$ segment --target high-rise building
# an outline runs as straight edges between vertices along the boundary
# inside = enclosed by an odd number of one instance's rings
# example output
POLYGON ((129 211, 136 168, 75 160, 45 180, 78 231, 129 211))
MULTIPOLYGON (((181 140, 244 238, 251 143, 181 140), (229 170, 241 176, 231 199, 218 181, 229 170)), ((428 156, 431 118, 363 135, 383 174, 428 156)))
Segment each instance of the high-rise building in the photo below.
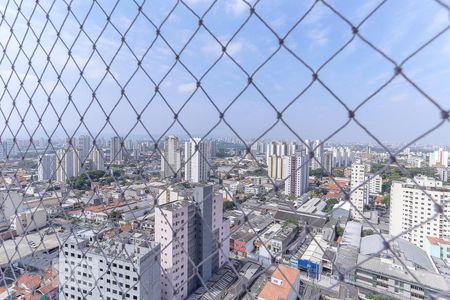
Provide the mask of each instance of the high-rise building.
POLYGON ((401 235, 405 239, 418 246, 424 249, 425 243, 427 236, 450 240, 450 222, 447 221, 450 216, 450 204, 448 200, 450 196, 450 186, 443 185, 442 181, 423 176, 415 176, 414 181, 408 178, 405 182, 397 181, 393 182, 391 188, 389 233, 393 236, 401 235), (440 209, 436 207, 436 204, 441 205, 443 214, 439 214, 432 218, 440 209))
POLYGON ((295 142, 291 142, 288 146, 287 153, 286 155, 293 155, 297 152, 298 148, 297 144, 295 142))
POLYGON ((160 299, 161 284, 160 277, 160 245, 147 239, 124 238, 120 237, 106 238, 103 233, 99 233, 92 230, 86 230, 72 234, 60 248, 59 259, 59 299, 160 299))
POLYGON ((431 153, 430 152, 429 161, 429 166, 432 167, 448 167, 449 165, 449 151, 442 149, 444 148, 439 148, 439 149, 431 153))
POLYGON ((266 144, 266 152, 265 150, 266 157, 266 161, 269 161, 269 157, 275 155, 276 155, 275 143, 271 142, 270 142, 266 144))
POLYGON ((47 154, 40 156, 38 166, 38 180, 43 181, 56 179, 57 159, 55 154, 47 154))
POLYGON ((364 164, 354 163, 353 165, 352 163, 350 188, 351 188, 350 200, 353 205, 352 205, 350 209, 351 217, 356 220, 362 220, 362 216, 364 208, 364 203, 366 202, 367 194, 367 188, 365 184, 366 179, 366 175, 368 171, 369 166, 364 164))
POLYGON ((377 175, 369 174, 367 175, 366 176, 367 188, 367 192, 369 195, 372 194, 378 194, 382 193, 382 187, 383 183, 382 176, 378 174, 377 175))
POLYGON ((80 173, 80 162, 78 154, 78 151, 71 148, 61 149, 57 150, 56 154, 57 158, 57 181, 64 182, 69 178, 78 176, 80 173))
POLYGON ((110 145, 110 162, 114 164, 123 161, 124 157, 123 153, 124 147, 123 140, 120 136, 116 136, 111 138, 110 145))
POLYGON ((194 188, 192 199, 175 201, 165 204, 155 211, 155 240, 161 244, 161 266, 164 270, 161 274, 162 289, 161 294, 161 299, 185 299, 202 284, 196 274, 195 269, 204 282, 209 280, 220 267, 228 260, 229 250, 229 221, 223 219, 223 196, 219 194, 214 194, 211 186, 203 186, 194 188))
POLYGON ((104 155, 103 150, 99 149, 96 147, 94 147, 91 152, 89 156, 89 158, 91 161, 91 168, 94 170, 105 170, 104 159, 104 155))
POLYGON ((322 168, 324 152, 324 148, 323 144, 320 140, 316 140, 312 141, 305 140, 305 143, 309 146, 311 151, 314 151, 314 159, 310 159, 310 166, 311 170, 315 170, 321 168, 322 168))
POLYGON ((217 145, 216 140, 211 139, 207 141, 208 155, 209 158, 215 158, 217 155, 217 145))
POLYGON ((347 167, 351 165, 353 161, 353 153, 349 147, 334 147, 330 149, 333 153, 333 167, 347 167))
POLYGON ((268 171, 268 176, 274 180, 279 180, 283 179, 284 172, 283 169, 283 157, 276 155, 273 155, 269 156, 267 161, 268 171))
POLYGON ((285 142, 278 142, 276 145, 276 154, 279 156, 283 156, 287 155, 287 152, 288 148, 285 142))
POLYGON ((84 163, 88 157, 89 155, 89 153, 92 147, 91 141, 91 137, 88 135, 80 135, 78 139, 78 144, 77 146, 79 150, 80 160, 81 163, 84 163))
POLYGON ((298 197, 307 192, 309 172, 308 157, 305 152, 299 152, 293 155, 283 157, 283 169, 285 172, 284 180, 285 178, 285 194, 290 195, 294 195, 298 197))
POLYGON ((2 150, 2 157, 3 159, 8 158, 9 160, 9 158, 17 156, 18 152, 18 147, 16 143, 12 139, 8 139, 1 142, 2 150))
POLYGON ((172 178, 176 172, 178 176, 180 175, 181 161, 181 153, 179 147, 179 142, 177 137, 170 135, 165 138, 164 147, 163 152, 161 156, 161 178, 172 178))
POLYGON ((196 183, 200 182, 204 182, 208 180, 210 168, 208 162, 208 156, 207 145, 199 138, 193 138, 185 143, 185 180, 196 183))
POLYGON ((323 161, 323 166, 324 170, 331 174, 333 167, 333 152, 331 151, 326 151, 324 152, 323 161))

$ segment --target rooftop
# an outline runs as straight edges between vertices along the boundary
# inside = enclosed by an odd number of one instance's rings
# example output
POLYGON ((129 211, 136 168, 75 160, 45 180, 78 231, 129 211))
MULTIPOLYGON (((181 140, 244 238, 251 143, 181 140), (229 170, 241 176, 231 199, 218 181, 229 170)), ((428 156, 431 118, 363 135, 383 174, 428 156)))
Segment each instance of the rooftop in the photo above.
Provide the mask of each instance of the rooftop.
POLYGON ((387 260, 381 258, 368 256, 367 255, 359 254, 357 262, 359 266, 358 269, 380 274, 393 278, 412 283, 416 282, 416 280, 410 273, 414 274, 418 281, 417 285, 427 287, 427 289, 434 290, 446 291, 450 289, 450 286, 444 276, 421 269, 407 271, 403 268, 387 260))
POLYGON ((445 240, 437 237, 427 236, 427 238, 430 243, 430 244, 435 245, 439 245, 443 244, 446 245, 450 245, 450 241, 445 240))
POLYGON ((275 270, 272 275, 271 281, 268 281, 263 288, 258 296, 258 298, 266 300, 270 300, 287 299, 291 292, 296 293, 292 290, 296 288, 294 285, 300 275, 299 270, 282 264, 279 264, 275 270))

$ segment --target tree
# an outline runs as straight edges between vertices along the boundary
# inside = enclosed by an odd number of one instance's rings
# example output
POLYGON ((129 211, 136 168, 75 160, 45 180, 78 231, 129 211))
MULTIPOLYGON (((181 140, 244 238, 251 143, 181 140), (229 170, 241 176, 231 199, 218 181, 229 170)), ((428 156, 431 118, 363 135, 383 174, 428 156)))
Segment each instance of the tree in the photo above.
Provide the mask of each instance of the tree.
POLYGON ((335 177, 344 177, 344 169, 342 168, 334 168, 332 171, 332 176, 335 177))
POLYGON ((338 225, 338 226, 335 227, 337 237, 338 236, 342 236, 344 232, 344 228, 342 228, 342 227, 338 225))
POLYGON ((115 211, 111 212, 110 216, 112 220, 119 220, 122 216, 122 215, 121 211, 117 210, 113 210, 115 211))
POLYGON ((372 229, 365 229, 367 230, 363 230, 362 233, 362 237, 369 236, 369 235, 373 235, 374 233, 372 229))
POLYGON ((381 202, 383 204, 387 207, 390 207, 390 194, 388 194, 385 196, 384 197, 381 202))
POLYGON ((329 214, 331 213, 334 206, 336 204, 339 202, 336 198, 331 198, 326 200, 326 205, 324 209, 326 213, 327 212, 329 214))
POLYGON ((223 210, 226 211, 234 209, 236 205, 235 204, 233 201, 224 201, 223 204, 223 210))
POLYGON ((291 194, 287 197, 289 198, 287 199, 292 201, 297 199, 297 196, 293 195, 295 194, 291 194))
POLYGON ((294 219, 289 218, 284 221, 284 225, 292 224, 296 226, 297 227, 299 227, 298 221, 294 219))
POLYGON ((311 170, 309 174, 310 176, 314 176, 319 179, 320 179, 324 176, 324 172, 322 168, 318 168, 320 169, 311 170))
POLYGON ((395 298, 388 297, 380 294, 368 293, 367 295, 366 293, 366 297, 367 299, 376 300, 390 300, 395 298))

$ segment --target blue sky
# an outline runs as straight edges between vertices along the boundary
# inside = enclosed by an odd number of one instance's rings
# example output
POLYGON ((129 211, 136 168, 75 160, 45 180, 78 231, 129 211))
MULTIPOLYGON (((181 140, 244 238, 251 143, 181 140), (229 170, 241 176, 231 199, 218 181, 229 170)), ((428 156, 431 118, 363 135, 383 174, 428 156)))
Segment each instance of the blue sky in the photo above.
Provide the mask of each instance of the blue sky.
MULTIPOLYGON (((58 114, 62 116, 62 124, 70 135, 85 133, 111 135, 114 129, 123 136, 132 130, 131 135, 162 134, 173 122, 173 112, 183 107, 178 117, 184 128, 176 123, 168 132, 204 136, 219 121, 217 109, 222 111, 236 98, 224 116, 230 126, 243 137, 258 137, 277 121, 275 109, 282 110, 311 82, 312 72, 283 47, 265 64, 260 65, 278 49, 278 39, 257 16, 253 15, 239 32, 234 34, 249 16, 249 6, 241 0, 217 1, 203 19, 206 28, 198 28, 198 19, 194 14, 203 15, 213 0, 188 0, 182 1, 145 1, 142 9, 144 16, 131 1, 122 1, 114 7, 115 1, 98 1, 103 7, 89 1, 74 1, 69 16, 65 1, 58 1, 49 12, 50 22, 46 23, 45 12, 32 1, 24 1, 18 18, 16 5, 0 3, 0 10, 6 17, 0 27, 1 50, 7 48, 0 65, 1 86, 8 82, 8 91, 2 90, 0 106, 4 116, 0 116, 3 138, 17 132, 20 137, 28 137, 28 133, 19 123, 25 114, 25 125, 31 133, 38 127, 35 137, 44 136, 44 130, 38 126, 38 116, 44 112, 42 123, 47 133, 62 137, 66 133, 57 124, 58 114), (247 86, 247 75, 242 69, 253 76, 254 85, 247 86), (227 55, 223 55, 217 40, 227 45, 227 55), (159 38, 152 23, 159 27, 164 20, 159 38), (201 78, 202 89, 196 89, 196 78, 201 78), (53 107, 48 107, 47 94, 51 94, 53 107), (138 122, 134 110, 140 112, 142 124, 138 122), (51 65, 47 64, 45 52, 50 53, 51 65), (86 111, 81 127, 79 113, 86 111), (16 73, 11 73, 11 62, 15 62, 16 73), (176 64, 174 51, 178 53, 183 50, 176 64), (122 97, 120 86, 124 87, 127 98, 122 97), (29 109, 30 96, 36 111, 29 109), (16 98, 17 110, 12 107, 12 98, 16 98), (111 112, 110 124, 106 124, 106 115, 111 112), (53 27, 61 29, 59 40, 53 27), (95 90, 97 101, 92 101, 92 90, 95 90), (40 36, 41 46, 37 47, 36 36, 40 36), (31 30, 27 30, 27 19, 30 19, 31 30), (59 82, 56 75, 64 68, 59 82), (110 22, 104 16, 112 12, 110 22), (96 52, 92 48, 92 41, 96 41, 96 52), (121 35, 125 35, 126 44, 121 42, 121 35), (222 56, 208 73, 203 74, 222 56), (82 20, 85 33, 79 30, 82 20), (105 67, 105 62, 111 65, 108 72, 105 67), (82 79, 78 68, 84 68, 82 79), (155 82, 160 92, 155 95, 155 82), (18 52, 19 44, 20 40, 23 51, 18 52), (40 85, 36 81, 43 73, 40 85), (72 94, 72 103, 68 99, 68 93, 72 94), (5 129, 6 117, 10 128, 5 129), (29 69, 29 58, 34 69, 29 69), (142 61, 139 68, 136 57, 142 61), (70 59, 67 48, 71 48, 70 59)), ((291 31, 284 44, 315 71, 352 37, 351 27, 320 1, 296 28, 290 30, 315 1, 260 0, 255 7, 258 14, 280 37, 291 31)), ((449 12, 432 0, 392 0, 387 2, 358 29, 364 37, 398 63, 450 24, 449 12)), ((356 112, 356 118, 383 142, 408 142, 440 122, 440 111, 404 79, 397 77, 356 112)), ((386 82, 394 74, 394 65, 357 37, 318 73, 320 80, 352 110, 386 82)), ((347 121, 347 110, 317 81, 282 114, 285 121, 302 138, 326 138, 347 121)), ((403 72, 446 110, 450 110, 450 32, 447 32, 404 64, 403 72)), ((329 4, 353 24, 359 24, 381 1, 329 0, 329 4)), ((359 126, 352 122, 332 140, 374 142, 359 126)), ((450 144, 450 125, 447 121, 443 126, 421 141, 425 143, 450 144)), ((292 139, 296 136, 280 122, 264 137, 292 139)), ((211 136, 233 136, 231 129, 222 122, 211 132, 211 136)), ((43 8, 48 11, 52 1, 40 1, 43 8)))

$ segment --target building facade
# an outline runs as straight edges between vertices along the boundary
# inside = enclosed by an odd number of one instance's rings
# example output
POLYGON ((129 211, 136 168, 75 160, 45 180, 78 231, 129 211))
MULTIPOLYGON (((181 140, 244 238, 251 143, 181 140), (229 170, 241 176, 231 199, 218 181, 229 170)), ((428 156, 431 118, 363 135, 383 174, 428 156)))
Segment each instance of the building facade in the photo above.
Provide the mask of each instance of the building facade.
POLYGON ((309 172, 308 157, 304 152, 299 152, 294 155, 283 157, 283 168, 285 171, 285 194, 289 195, 293 195, 297 197, 302 195, 307 192, 309 172))
POLYGON ((47 154, 40 156, 39 160, 38 169, 38 180, 41 181, 52 180, 56 179, 57 159, 55 154, 47 154))
POLYGON ((419 187, 411 179, 407 179, 406 182, 394 181, 391 188, 391 201, 389 229, 390 235, 395 236, 400 235, 404 238, 424 250, 427 236, 430 236, 448 240, 450 237, 450 224, 446 218, 450 217, 450 204, 447 200, 450 196, 450 186, 444 186, 442 182, 433 178, 422 176, 416 176, 413 180, 419 184, 419 187), (443 214, 438 214, 433 218, 437 211, 435 203, 442 205, 443 214))
POLYGON ((366 178, 366 174, 368 170, 368 166, 364 164, 354 163, 351 168, 351 181, 350 186, 351 190, 350 199, 351 203, 353 204, 350 209, 351 217, 356 220, 362 220, 362 214, 364 209, 364 205, 366 201, 367 193, 367 185, 365 184, 366 178))
POLYGON ((57 181, 61 182, 65 182, 69 178, 78 176, 80 173, 80 163, 78 151, 71 148, 66 149, 61 149, 57 150, 56 154, 57 158, 57 181))
POLYGON ((161 158, 161 177, 164 178, 173 177, 176 172, 179 176, 181 169, 181 153, 179 147, 179 142, 177 137, 172 135, 165 138, 164 147, 161 158))
POLYGON ((184 299, 199 287, 201 283, 198 276, 194 276, 196 268, 203 281, 209 280, 218 269, 228 260, 229 244, 229 223, 223 220, 223 200, 222 195, 214 194, 211 186, 203 186, 194 188, 192 199, 175 201, 165 205, 155 211, 155 240, 162 245, 161 266, 164 270, 161 274, 162 289, 161 294, 161 299, 184 299))
POLYGON ((124 145, 123 140, 120 136, 116 136, 111 138, 110 145, 110 162, 114 164, 123 161, 124 157, 124 145))
POLYGON ((210 169, 208 159, 208 148, 206 143, 199 138, 193 138, 185 143, 185 158, 184 162, 185 166, 185 180, 195 183, 204 182, 208 180, 209 176, 210 169))
POLYGON ((127 299, 137 300, 142 299, 160 299, 160 247, 157 243, 146 241, 132 241, 116 237, 106 238, 100 233, 88 230, 76 233, 68 238, 60 249, 59 258, 59 299, 108 299, 112 300, 127 299))
POLYGON ((91 162, 91 169, 96 170, 105 170, 104 157, 104 155, 103 150, 99 149, 96 147, 94 147, 90 153, 89 158, 91 162))

